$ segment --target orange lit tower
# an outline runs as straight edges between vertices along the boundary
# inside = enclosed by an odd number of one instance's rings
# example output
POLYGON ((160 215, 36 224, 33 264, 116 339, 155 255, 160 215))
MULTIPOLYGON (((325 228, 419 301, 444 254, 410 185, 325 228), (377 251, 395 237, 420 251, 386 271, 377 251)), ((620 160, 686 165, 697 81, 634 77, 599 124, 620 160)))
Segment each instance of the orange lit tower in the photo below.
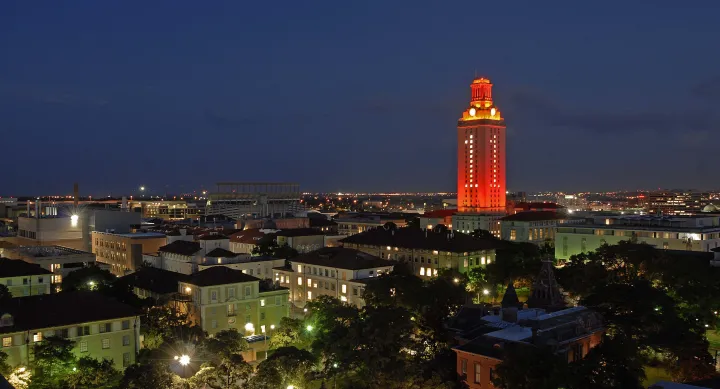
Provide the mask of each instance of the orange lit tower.
POLYGON ((506 204, 506 155, 505 151, 506 129, 504 120, 499 110, 493 103, 492 96, 492 84, 489 79, 481 77, 474 79, 471 85, 471 100, 458 122, 458 207, 460 212, 503 212, 506 204))

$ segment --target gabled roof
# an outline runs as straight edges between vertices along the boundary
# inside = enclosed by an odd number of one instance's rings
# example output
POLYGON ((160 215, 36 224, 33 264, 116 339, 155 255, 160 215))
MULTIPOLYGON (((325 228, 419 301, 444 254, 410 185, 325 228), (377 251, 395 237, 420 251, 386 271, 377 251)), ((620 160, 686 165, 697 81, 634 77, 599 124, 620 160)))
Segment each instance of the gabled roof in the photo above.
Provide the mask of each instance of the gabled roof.
POLYGON ((207 258, 208 257, 233 258, 237 256, 239 255, 228 250, 221 248, 215 248, 206 254, 207 258))
POLYGON ((501 304, 502 307, 505 308, 515 307, 516 308, 521 307, 516 291, 512 282, 509 282, 506 290, 503 297, 501 304))
POLYGON ((198 237, 197 236, 197 240, 218 240, 229 239, 227 236, 218 234, 206 234, 198 237))
POLYGON ((427 212, 426 212, 420 216, 422 217, 429 218, 443 218, 451 216, 458 212, 458 210, 456 209, 441 209, 443 210, 438 210, 427 212))
POLYGON ((0 307, 0 315, 7 313, 13 316, 13 326, 0 327, 0 333, 6 333, 55 327, 76 325, 84 323, 130 317, 139 315, 140 311, 131 306, 105 296, 97 292, 79 291, 14 298, 0 307))
POLYGON ((118 282, 124 282, 132 286, 147 290, 160 294, 166 294, 173 293, 178 291, 178 282, 187 280, 189 276, 179 273, 152 267, 141 267, 135 272, 120 278, 118 282))
POLYGON ((203 287, 206 286, 221 285, 239 283, 257 281, 261 279, 246 274, 239 270, 232 269, 225 266, 214 266, 205 270, 192 274, 186 282, 190 284, 203 287))
POLYGON ((365 253, 358 250, 340 247, 326 247, 298 256, 290 261, 296 263, 344 269, 352 270, 367 269, 382 267, 393 266, 396 262, 381 259, 381 258, 365 253))
POLYGON ((257 228, 251 228, 253 229, 248 229, 237 232, 230 237, 230 241, 232 242, 248 244, 256 244, 266 235, 261 229, 257 228))
POLYGON ((51 274, 53 273, 35 264, 30 263, 22 260, 15 260, 4 258, 0 258, 0 278, 27 276, 51 274))
POLYGON ((178 240, 164 246, 161 246, 158 251, 163 252, 178 254, 178 255, 191 256, 201 250, 200 244, 196 242, 191 242, 182 240, 178 240))
POLYGON ((382 227, 344 238, 339 242, 346 243, 375 246, 384 246, 452 252, 470 252, 482 250, 492 250, 507 247, 507 242, 492 238, 478 238, 458 232, 439 232, 410 227, 386 229, 382 227))

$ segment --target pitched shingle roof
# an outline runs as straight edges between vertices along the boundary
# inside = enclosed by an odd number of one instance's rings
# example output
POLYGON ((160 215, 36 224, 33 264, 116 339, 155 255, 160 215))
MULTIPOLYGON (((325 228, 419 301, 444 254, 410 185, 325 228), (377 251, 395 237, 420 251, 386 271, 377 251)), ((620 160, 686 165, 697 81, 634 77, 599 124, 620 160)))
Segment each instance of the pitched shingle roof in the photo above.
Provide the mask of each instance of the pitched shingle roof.
POLYGON ((79 291, 14 298, 0 307, 0 315, 7 313, 13 316, 13 325, 0 327, 0 333, 5 333, 53 327, 77 325, 82 323, 130 317, 139 315, 139 311, 133 307, 103 295, 97 292, 79 291))
POLYGON ((0 258, 0 278, 39 275, 51 274, 53 273, 42 268, 38 265, 29 263, 22 260, 15 260, 4 258, 0 258))
POLYGON ((160 294, 166 294, 178 291, 178 282, 187 280, 189 276, 179 273, 152 267, 142 267, 135 272, 120 278, 117 282, 124 282, 132 286, 147 290, 160 294))
POLYGON ((518 213, 501 218, 500 220, 505 221, 513 221, 530 222, 534 221, 555 220, 560 220, 565 218, 554 211, 529 211, 518 213))
POLYGON ((292 229, 288 229, 282 230, 276 232, 276 236, 290 237, 303 236, 309 236, 324 235, 324 233, 317 229, 313 228, 296 228, 292 229))
POLYGON ((508 243, 492 238, 478 238, 458 232, 439 232, 410 227, 387 229, 381 227, 344 238, 339 242, 376 246, 384 246, 452 252, 470 252, 474 251, 498 249, 506 247, 508 243))
POLYGON ((259 281, 258 278, 248 275, 239 270, 232 269, 225 266, 214 266, 208 269, 192 274, 186 282, 193 285, 200 286, 205 286, 220 285, 255 281, 259 281))
POLYGON ((340 247, 326 247, 298 256, 290 261, 297 263, 321 266, 352 270, 367 269, 379 267, 392 266, 396 262, 381 259, 381 258, 368 254, 358 250, 340 247))
POLYGON ((188 256, 191 256, 200 251, 201 247, 199 243, 179 240, 166 245, 159 248, 159 252, 165 252, 188 256))
POLYGON ((228 250, 221 248, 215 248, 206 254, 207 257, 214 257, 229 258, 233 258, 239 255, 228 250))

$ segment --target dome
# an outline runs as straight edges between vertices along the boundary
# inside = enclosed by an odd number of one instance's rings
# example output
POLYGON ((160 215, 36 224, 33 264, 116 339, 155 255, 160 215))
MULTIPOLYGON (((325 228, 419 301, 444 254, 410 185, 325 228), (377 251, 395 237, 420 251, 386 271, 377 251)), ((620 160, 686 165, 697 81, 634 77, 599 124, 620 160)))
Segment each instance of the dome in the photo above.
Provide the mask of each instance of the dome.
POLYGON ((713 204, 707 204, 702 210, 701 212, 720 212, 720 208, 717 206, 713 204))

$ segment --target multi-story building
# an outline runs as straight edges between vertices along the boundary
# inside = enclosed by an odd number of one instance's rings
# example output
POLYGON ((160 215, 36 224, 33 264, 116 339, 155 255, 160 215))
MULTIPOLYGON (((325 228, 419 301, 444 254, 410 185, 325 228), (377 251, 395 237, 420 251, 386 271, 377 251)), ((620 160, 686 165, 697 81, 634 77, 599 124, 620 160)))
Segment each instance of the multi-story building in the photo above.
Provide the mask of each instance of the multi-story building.
POLYGON ((237 253, 241 253, 252 254, 253 250, 257 247, 261 239, 262 239, 267 235, 262 229, 247 229, 235 233, 230 236, 230 240, 229 247, 230 251, 237 253))
POLYGON ((471 100, 468 107, 463 111, 462 116, 458 121, 458 162, 457 166, 458 178, 457 186, 458 198, 458 207, 460 212, 471 212, 504 211, 506 199, 505 122, 499 110, 494 104, 492 97, 492 85, 489 79, 481 77, 474 79, 471 85, 471 100))
POLYGON ((166 244, 166 237, 164 233, 142 232, 119 234, 107 233, 92 231, 92 251, 96 256, 97 262, 108 264, 112 273, 119 276, 124 275, 137 269, 142 264, 143 254, 157 252, 160 248, 166 244))
POLYGON ((113 361, 115 368, 122 370, 135 362, 140 346, 140 319, 138 311, 132 307, 95 292, 67 292, 63 293, 14 298, 0 306, 0 338, 2 338, 2 351, 8 355, 7 363, 14 367, 27 366, 32 358, 33 345, 50 336, 60 336, 74 341, 73 353, 78 357, 86 356, 100 360, 105 359, 113 361))
POLYGON ((335 220, 340 235, 350 236, 356 234, 375 228, 383 226, 389 222, 394 223, 397 227, 402 227, 407 224, 405 218, 401 214, 381 213, 346 213, 338 216, 335 220))
POLYGON ((230 240, 227 236, 215 233, 209 233, 197 237, 197 241, 200 245, 203 254, 206 254, 215 249, 218 248, 229 250, 230 246, 230 240))
POLYGON ((96 265, 95 255, 89 252, 58 246, 31 246, 27 247, 19 247, 14 249, 6 250, 6 255, 11 258, 16 259, 21 259, 32 264, 36 264, 52 273, 51 280, 51 287, 53 292, 60 290, 62 279, 71 272, 86 266, 96 265))
POLYGON ((168 220, 173 221, 189 219, 196 220, 205 214, 205 210, 196 203, 190 203, 185 200, 133 200, 128 203, 129 207, 133 212, 141 214, 144 218, 168 220))
POLYGON ((432 228, 440 224, 444 225, 449 229, 453 229, 453 215, 457 213, 457 209, 444 209, 423 213, 419 218, 419 226, 422 228, 432 228))
MULTIPOLYGON (((179 293, 188 297, 188 310, 191 318, 211 336, 220 331, 234 328, 247 336, 271 334, 271 330, 280 323, 281 318, 288 317, 290 312, 289 295, 288 289, 246 274, 241 271, 222 266, 215 266, 194 274, 180 282, 179 293)), ((259 352, 265 350, 255 350, 259 352)))
POLYGON ((16 239, 16 243, 20 246, 52 246, 57 245, 82 250, 84 246, 82 237, 83 227, 77 215, 67 215, 67 217, 60 216, 40 217, 18 217, 18 231, 16 239))
POLYGON ((179 289, 179 283, 188 279, 189 275, 152 267, 141 267, 136 271, 120 278, 118 281, 131 287, 136 295, 141 298, 152 298, 158 302, 171 302, 179 289))
POLYGON ((690 215, 700 212, 704 206, 710 203, 710 193, 686 191, 684 192, 661 192, 649 193, 646 198, 648 213, 652 215, 690 215))
POLYGON ((319 249, 299 256, 293 259, 290 265, 275 268, 275 281, 290 289, 291 300, 295 305, 301 308, 314 299, 322 295, 327 295, 360 307, 364 306, 365 302, 362 297, 365 285, 375 277, 393 270, 394 263, 355 249, 336 247, 319 249))
POLYGON ((282 217, 289 213, 299 212, 304 209, 300 201, 301 194, 299 184, 295 183, 240 182, 224 182, 217 184, 217 191, 210 194, 206 209, 206 215, 223 215, 237 220, 245 218, 282 217))
POLYGON ((381 258, 406 263, 417 276, 428 277, 436 276, 440 270, 451 269, 463 273, 476 266, 483 266, 495 261, 495 250, 506 246, 505 242, 491 238, 477 238, 455 231, 441 231, 407 227, 403 228, 378 228, 354 235, 341 240, 344 247, 356 249, 381 258))
POLYGON ((720 246, 720 215, 707 215, 663 217, 631 215, 621 215, 617 216, 603 216, 587 218, 584 224, 561 226, 556 227, 555 258, 560 259, 567 259, 574 255, 595 250, 604 244, 615 244, 624 240, 634 240, 652 245, 658 249, 678 250, 707 252, 720 246))
POLYGON ((325 234, 320 230, 312 228, 300 228, 296 229, 289 229, 277 231, 275 234, 276 243, 280 246, 287 245, 301 253, 304 253, 319 249, 325 246, 325 234))
POLYGON ((582 223, 586 220, 582 219, 571 219, 564 215, 551 211, 530 211, 513 214, 500 219, 501 235, 501 239, 518 242, 528 242, 538 244, 542 244, 546 242, 555 240, 555 227, 560 225, 582 223))
POLYGON ((452 220, 453 230, 463 233, 469 234, 477 230, 484 230, 490 232, 496 237, 500 238, 501 234, 500 225, 500 219, 506 214, 498 212, 477 213, 467 212, 457 213, 452 216, 452 220))
POLYGON ((233 260, 225 260, 219 263, 217 262, 210 263, 209 260, 204 263, 199 265, 198 268, 201 271, 216 266, 224 266, 236 270, 242 271, 243 273, 263 279, 272 279, 273 275, 273 268, 284 266, 286 260, 277 258, 267 257, 253 257, 246 256, 242 257, 237 257, 233 260))
POLYGON ((157 255, 147 254, 143 255, 143 260, 149 263, 153 267, 185 274, 192 274, 198 270, 198 265, 203 261, 203 249, 199 242, 178 240, 159 248, 157 255))
POLYGON ((13 297, 30 296, 44 294, 49 294, 51 291, 51 279, 52 273, 35 264, 28 263, 22 260, 15 260, 4 258, 0 258, 0 285, 5 285, 13 297))

